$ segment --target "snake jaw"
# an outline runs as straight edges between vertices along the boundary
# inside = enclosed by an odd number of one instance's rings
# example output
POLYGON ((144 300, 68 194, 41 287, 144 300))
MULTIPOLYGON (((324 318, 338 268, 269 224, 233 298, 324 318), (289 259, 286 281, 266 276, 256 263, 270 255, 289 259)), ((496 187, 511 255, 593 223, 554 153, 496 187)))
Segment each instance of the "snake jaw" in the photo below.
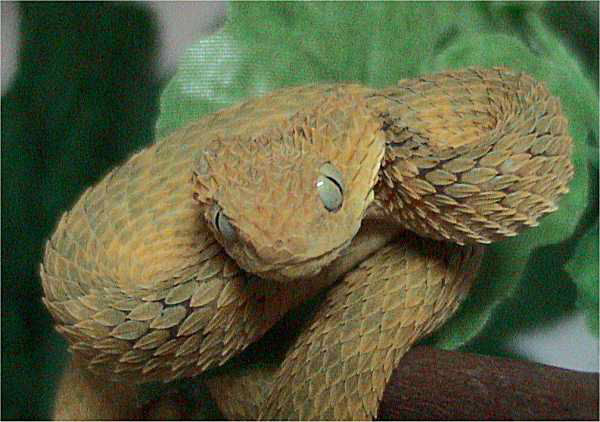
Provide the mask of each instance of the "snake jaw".
POLYGON ((296 262, 287 262, 279 266, 274 266, 268 269, 260 268, 245 268, 246 270, 259 276, 262 278, 284 283, 290 283, 305 279, 309 279, 318 275, 330 264, 334 262, 346 253, 353 238, 345 242, 338 247, 326 253, 319 257, 310 257, 304 261, 296 262))

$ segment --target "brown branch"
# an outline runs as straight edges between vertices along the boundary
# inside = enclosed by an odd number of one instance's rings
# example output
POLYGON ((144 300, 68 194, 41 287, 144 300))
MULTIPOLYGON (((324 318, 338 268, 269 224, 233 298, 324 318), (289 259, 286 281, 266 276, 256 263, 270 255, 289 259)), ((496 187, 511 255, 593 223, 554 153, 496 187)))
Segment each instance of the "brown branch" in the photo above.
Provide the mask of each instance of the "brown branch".
POLYGON ((534 363, 467 353, 443 351, 424 346, 414 348, 404 356, 386 388, 377 418, 384 420, 397 419, 428 420, 533 420, 599 420, 598 398, 599 390, 599 373, 587 373, 562 369, 534 363))

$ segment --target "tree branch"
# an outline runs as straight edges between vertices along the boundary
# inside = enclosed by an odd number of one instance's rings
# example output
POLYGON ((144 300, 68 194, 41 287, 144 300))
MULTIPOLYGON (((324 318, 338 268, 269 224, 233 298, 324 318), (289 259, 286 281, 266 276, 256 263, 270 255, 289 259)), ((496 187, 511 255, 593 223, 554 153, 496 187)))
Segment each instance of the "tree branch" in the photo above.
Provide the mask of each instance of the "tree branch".
POLYGON ((555 420, 559 419, 598 420, 599 416, 598 398, 599 390, 599 374, 574 371, 529 362, 458 352, 443 351, 424 346, 414 348, 404 356, 386 387, 377 419, 450 420, 496 419, 515 420, 555 420))

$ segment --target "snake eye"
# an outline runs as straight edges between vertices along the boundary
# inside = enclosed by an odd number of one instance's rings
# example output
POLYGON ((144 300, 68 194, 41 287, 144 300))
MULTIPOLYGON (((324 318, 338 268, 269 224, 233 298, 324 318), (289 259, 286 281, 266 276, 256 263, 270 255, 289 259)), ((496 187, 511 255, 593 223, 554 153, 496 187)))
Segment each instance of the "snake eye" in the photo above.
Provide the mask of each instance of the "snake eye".
POLYGON ((237 233, 235 229, 231 223, 229 219, 223 212, 221 207, 217 206, 216 212, 214 214, 213 223, 216 228, 223 237, 225 239, 228 241, 234 241, 237 237, 237 233))
POLYGON ((338 169, 328 162, 322 165, 319 172, 322 173, 318 176, 316 186, 321 200, 326 209, 331 212, 337 212, 341 207, 343 202, 344 186, 342 176, 338 169))

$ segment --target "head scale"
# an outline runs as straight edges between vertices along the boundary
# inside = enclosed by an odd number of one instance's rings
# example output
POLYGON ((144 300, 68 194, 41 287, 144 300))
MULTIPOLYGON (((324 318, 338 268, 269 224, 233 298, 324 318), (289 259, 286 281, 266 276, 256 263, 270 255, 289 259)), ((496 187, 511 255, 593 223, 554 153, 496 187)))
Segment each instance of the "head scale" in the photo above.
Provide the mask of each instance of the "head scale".
POLYGON ((339 102, 326 101, 316 112, 297 115, 283 126, 269 129, 250 139, 216 139, 199 157, 194 176, 194 197, 201 206, 209 226, 217 239, 242 268, 261 277, 282 281, 288 281, 313 276, 337 257, 356 235, 367 208, 373 199, 373 188, 376 182, 384 147, 379 122, 357 104, 339 102))

